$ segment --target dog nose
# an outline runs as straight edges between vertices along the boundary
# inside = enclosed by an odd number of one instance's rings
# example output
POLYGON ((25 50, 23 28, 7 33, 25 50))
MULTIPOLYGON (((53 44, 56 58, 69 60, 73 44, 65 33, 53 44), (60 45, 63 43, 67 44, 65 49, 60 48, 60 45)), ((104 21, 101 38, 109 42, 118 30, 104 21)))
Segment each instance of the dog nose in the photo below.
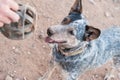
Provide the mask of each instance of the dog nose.
POLYGON ((48 36, 52 36, 53 35, 53 31, 49 28, 48 27, 47 32, 48 36))

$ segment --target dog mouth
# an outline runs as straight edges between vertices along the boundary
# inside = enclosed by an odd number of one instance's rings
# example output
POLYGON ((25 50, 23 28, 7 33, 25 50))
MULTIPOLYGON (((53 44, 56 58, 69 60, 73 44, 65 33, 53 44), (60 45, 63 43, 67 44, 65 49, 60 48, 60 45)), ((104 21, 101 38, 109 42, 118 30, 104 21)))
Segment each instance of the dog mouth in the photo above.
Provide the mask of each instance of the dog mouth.
POLYGON ((46 37, 45 40, 45 42, 52 44, 57 43, 58 44, 67 43, 67 41, 58 41, 54 40, 49 37, 46 37))

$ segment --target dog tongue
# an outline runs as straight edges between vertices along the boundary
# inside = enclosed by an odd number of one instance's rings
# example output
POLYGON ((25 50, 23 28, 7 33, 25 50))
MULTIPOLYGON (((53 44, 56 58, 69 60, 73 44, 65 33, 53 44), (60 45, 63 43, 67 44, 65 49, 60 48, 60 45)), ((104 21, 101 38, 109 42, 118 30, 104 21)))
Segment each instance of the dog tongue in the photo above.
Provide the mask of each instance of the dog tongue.
POLYGON ((50 38, 51 37, 46 37, 45 41, 48 43, 66 43, 66 41, 56 41, 50 38))
POLYGON ((46 37, 45 41, 48 43, 54 43, 55 41, 48 37, 46 37))

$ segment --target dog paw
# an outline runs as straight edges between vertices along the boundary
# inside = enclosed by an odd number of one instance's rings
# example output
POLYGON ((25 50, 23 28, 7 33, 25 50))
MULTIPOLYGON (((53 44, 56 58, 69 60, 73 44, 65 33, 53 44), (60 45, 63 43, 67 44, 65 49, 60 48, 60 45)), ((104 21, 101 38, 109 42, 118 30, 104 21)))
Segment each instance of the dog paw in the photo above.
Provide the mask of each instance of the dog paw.
POLYGON ((46 80, 44 77, 40 77, 38 80, 46 80))
POLYGON ((109 73, 105 75, 104 80, 115 80, 115 76, 112 74, 109 73))

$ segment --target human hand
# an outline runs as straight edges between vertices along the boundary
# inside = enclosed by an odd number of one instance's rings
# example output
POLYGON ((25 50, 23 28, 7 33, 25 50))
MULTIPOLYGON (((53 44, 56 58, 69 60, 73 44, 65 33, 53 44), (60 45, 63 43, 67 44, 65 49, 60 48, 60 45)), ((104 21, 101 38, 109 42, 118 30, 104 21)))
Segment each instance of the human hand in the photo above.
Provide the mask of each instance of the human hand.
POLYGON ((0 27, 1 27, 5 24, 10 24, 12 22, 17 22, 19 19, 20 18, 18 14, 14 12, 16 11, 20 8, 19 7, 17 3, 13 0, 0 0, 0 27))

